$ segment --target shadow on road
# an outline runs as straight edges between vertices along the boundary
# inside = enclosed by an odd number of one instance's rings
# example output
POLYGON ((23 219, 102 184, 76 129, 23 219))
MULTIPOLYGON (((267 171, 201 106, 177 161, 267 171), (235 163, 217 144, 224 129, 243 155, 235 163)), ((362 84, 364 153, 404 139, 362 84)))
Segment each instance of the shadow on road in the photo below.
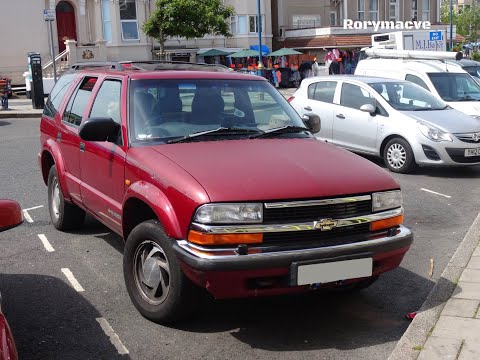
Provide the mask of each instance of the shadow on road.
POLYGON ((11 125, 11 122, 5 121, 0 121, 0 126, 4 126, 11 125))
POLYGON ((2 308, 12 329, 20 359, 129 359, 128 355, 119 355, 116 349, 102 330, 96 319, 102 317, 91 304, 70 286, 61 280, 52 276, 13 274, 0 274, 0 289, 3 299, 2 308))

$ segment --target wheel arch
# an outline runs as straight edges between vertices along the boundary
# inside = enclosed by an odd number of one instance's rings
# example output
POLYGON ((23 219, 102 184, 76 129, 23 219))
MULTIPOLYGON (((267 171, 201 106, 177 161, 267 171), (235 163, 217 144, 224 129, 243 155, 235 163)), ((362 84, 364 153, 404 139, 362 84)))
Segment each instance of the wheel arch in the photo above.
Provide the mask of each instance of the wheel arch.
POLYGON ((63 194, 64 198, 70 201, 71 199, 65 180, 65 168, 63 160, 60 151, 56 142, 50 139, 44 144, 39 160, 42 173, 42 177, 46 185, 48 185, 48 179, 49 173, 51 166, 55 165, 57 171, 59 183, 63 194))
POLYGON ((405 141, 412 147, 409 141, 403 136, 396 134, 390 134, 392 135, 388 135, 385 139, 384 138, 380 146, 380 151, 379 155, 383 158, 384 154, 384 151, 386 146, 389 141, 395 138, 399 138, 404 140, 405 141))
POLYGON ((180 239, 183 235, 177 217, 171 204, 166 195, 153 185, 142 181, 133 184, 128 188, 123 205, 122 216, 122 229, 124 241, 126 240, 133 229, 142 222, 153 219, 157 219, 161 224, 165 232, 168 237, 180 239))

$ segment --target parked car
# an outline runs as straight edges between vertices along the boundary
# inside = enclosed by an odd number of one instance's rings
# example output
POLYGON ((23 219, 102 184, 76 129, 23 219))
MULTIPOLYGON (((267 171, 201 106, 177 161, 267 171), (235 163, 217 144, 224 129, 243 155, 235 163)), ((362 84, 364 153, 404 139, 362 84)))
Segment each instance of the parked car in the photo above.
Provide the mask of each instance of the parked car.
POLYGON ((480 121, 454 109, 421 87, 411 82, 383 78, 360 76, 331 76, 327 78, 311 78, 302 83, 300 87, 289 101, 300 115, 312 112, 319 114, 322 120, 322 130, 315 135, 320 139, 359 153, 374 155, 383 158, 387 167, 394 172, 407 173, 413 170, 416 164, 439 166, 460 166, 480 164, 480 121))
MULTIPOLYGON (((397 55, 395 51, 386 49, 376 51, 384 53, 385 58, 369 58, 359 61, 355 71, 355 75, 374 76, 411 81, 429 91, 436 97, 444 101, 453 108, 465 113, 477 119, 480 119, 480 86, 478 82, 463 69, 456 64, 442 59, 418 59, 418 54, 416 59, 405 59, 391 58, 397 55), (389 56, 388 54, 390 50, 394 53, 389 56)), ((431 57, 438 56, 437 52, 431 51, 431 57)))
POLYGON ((447 63, 456 65, 469 74, 480 84, 480 62, 468 59, 462 59, 460 60, 448 60, 446 61, 447 63))
POLYGON ((86 211, 126 240, 123 267, 126 286, 132 301, 142 315, 154 321, 168 323, 188 315, 196 306, 200 289, 205 289, 217 299, 285 294, 332 286, 359 289, 372 284, 381 273, 398 267, 414 238, 409 229, 402 226, 403 218, 402 198, 399 184, 383 169, 355 155, 319 141, 311 134, 321 129, 318 116, 310 114, 302 120, 280 93, 263 78, 195 64, 139 62, 105 67, 78 67, 60 78, 48 99, 40 126, 41 152, 37 155, 47 189, 51 222, 59 231, 81 227, 86 211))
MULTIPOLYGON (((0 360, 17 360, 18 356, 14 340, 10 328, 1 308, 2 298, 0 293, 0 360)), ((4 231, 17 226, 23 222, 22 212, 19 204, 11 200, 4 200, 0 199, 0 232, 4 231)))

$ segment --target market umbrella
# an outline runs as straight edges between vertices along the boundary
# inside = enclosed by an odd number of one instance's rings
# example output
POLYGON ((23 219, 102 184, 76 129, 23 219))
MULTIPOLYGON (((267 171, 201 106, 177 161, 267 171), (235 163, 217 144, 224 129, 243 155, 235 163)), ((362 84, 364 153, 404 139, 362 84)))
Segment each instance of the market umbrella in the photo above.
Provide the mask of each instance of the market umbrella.
POLYGON ((248 49, 249 50, 244 50, 234 53, 230 55, 229 56, 233 58, 252 57, 258 57, 260 52, 252 50, 248 49))
POLYGON ((209 50, 202 53, 199 53, 198 56, 224 56, 230 54, 230 53, 225 51, 213 48, 209 50))
POLYGON ((287 48, 283 48, 281 49, 276 51, 269 54, 268 56, 280 56, 293 55, 297 55, 302 54, 302 53, 293 49, 287 48))

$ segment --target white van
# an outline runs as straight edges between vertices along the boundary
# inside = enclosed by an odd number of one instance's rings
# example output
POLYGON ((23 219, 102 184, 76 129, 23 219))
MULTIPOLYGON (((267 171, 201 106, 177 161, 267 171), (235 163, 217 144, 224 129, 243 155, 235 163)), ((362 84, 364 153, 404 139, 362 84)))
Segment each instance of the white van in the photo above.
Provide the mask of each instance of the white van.
MULTIPOLYGON (((455 64, 449 63, 441 59, 438 53, 432 56, 437 58, 421 59, 417 55, 415 59, 409 58, 390 58, 402 52, 397 50, 377 50, 376 53, 382 54, 380 58, 367 58, 359 61, 355 71, 355 75, 361 75, 374 76, 406 80, 413 82, 423 87, 455 109, 463 112, 473 117, 480 119, 480 85, 465 71, 460 67, 455 64)), ((443 53, 447 56, 456 54, 454 53, 443 53)), ((406 53, 416 53, 411 51, 406 53)))

